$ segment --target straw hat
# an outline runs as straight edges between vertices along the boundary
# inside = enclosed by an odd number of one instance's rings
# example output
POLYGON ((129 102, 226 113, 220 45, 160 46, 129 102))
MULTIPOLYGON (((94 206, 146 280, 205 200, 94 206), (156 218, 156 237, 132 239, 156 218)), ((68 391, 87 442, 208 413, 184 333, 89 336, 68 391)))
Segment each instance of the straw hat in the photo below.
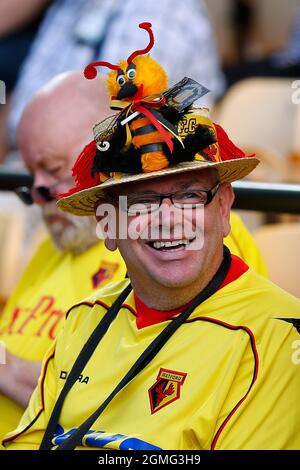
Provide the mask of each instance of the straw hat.
MULTIPOLYGON (((203 139, 199 138, 199 150, 191 154, 191 148, 181 149, 178 142, 173 155, 176 163, 172 164, 172 157, 167 167, 159 170, 131 172, 116 171, 115 165, 112 171, 100 172, 93 178, 88 181, 83 176, 84 171, 80 171, 78 163, 87 157, 91 144, 84 149, 73 168, 73 172, 77 183, 75 187, 70 189, 68 193, 62 194, 58 204, 61 209, 79 216, 94 215, 97 202, 103 195, 103 190, 129 183, 156 178, 167 175, 175 174, 179 176, 183 172, 200 170, 208 168, 215 168, 218 172, 220 181, 229 183, 247 176, 257 165, 260 161, 254 156, 246 156, 243 151, 235 146, 221 127, 210 120, 207 108, 194 107, 181 116, 180 120, 177 124, 178 135, 183 139, 192 135, 197 128, 207 135, 203 139), (181 154, 181 158, 185 158, 185 161, 176 161, 176 148, 181 154), (201 148, 207 139, 211 139, 212 143, 205 148, 201 148)), ((96 154, 92 156, 94 160, 97 154, 100 159, 105 152, 104 148, 109 147, 114 135, 112 124, 116 117, 110 117, 94 125, 96 154)), ((115 160, 120 160, 120 170, 121 168, 121 160, 125 158, 122 152, 122 145, 120 142, 118 155, 115 155, 115 160)))
POLYGON ((73 168, 76 185, 66 193, 59 196, 58 206, 63 210, 78 215, 93 215, 98 199, 103 197, 103 190, 124 184, 175 174, 180 178, 180 173, 208 168, 214 168, 218 171, 220 182, 230 182, 244 177, 254 169, 259 161, 253 156, 248 157, 232 143, 223 129, 209 119, 207 108, 194 107, 195 101, 207 93, 208 89, 190 78, 186 77, 169 89, 167 75, 159 63, 147 54, 154 45, 154 37, 151 23, 143 22, 138 26, 148 33, 149 43, 145 48, 134 51, 127 59, 114 64, 104 61, 93 62, 86 67, 84 72, 86 79, 94 79, 97 74, 96 67, 105 67, 112 70, 106 79, 106 83, 111 99, 111 108, 120 110, 119 114, 107 118, 94 126, 94 140, 85 147, 79 156, 73 168))

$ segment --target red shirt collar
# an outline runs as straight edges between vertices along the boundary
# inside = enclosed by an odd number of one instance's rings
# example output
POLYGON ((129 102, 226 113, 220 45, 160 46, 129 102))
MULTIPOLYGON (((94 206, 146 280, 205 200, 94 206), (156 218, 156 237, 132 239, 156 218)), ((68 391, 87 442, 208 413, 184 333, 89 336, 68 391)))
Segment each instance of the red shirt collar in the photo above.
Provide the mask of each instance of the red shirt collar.
MULTIPOLYGON (((162 311, 148 307, 139 299, 134 292, 134 297, 136 308, 137 314, 136 318, 136 322, 138 329, 142 328, 171 319, 174 316, 180 313, 192 303, 192 301, 185 305, 173 310, 166 311, 162 311)), ((220 289, 232 282, 238 278, 249 269, 248 265, 240 258, 234 255, 231 255, 231 264, 228 272, 223 282, 218 289, 220 289)))

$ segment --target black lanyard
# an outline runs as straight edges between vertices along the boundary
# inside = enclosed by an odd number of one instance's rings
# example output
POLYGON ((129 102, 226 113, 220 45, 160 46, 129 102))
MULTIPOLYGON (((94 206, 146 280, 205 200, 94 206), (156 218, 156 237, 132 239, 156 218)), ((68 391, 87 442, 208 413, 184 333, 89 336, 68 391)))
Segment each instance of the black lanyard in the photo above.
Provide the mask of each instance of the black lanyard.
MULTIPOLYGON (((72 450, 82 443, 82 439, 118 392, 124 388, 140 371, 144 369, 157 354, 168 340, 181 325, 190 315, 196 307, 216 292, 224 280, 230 267, 231 261, 230 251, 224 245, 224 255, 223 260, 218 270, 212 279, 203 291, 197 295, 190 306, 180 314, 170 321, 170 322, 164 329, 150 344, 139 357, 131 368, 111 393, 97 409, 60 445, 57 448, 57 450, 72 450)), ((80 352, 68 376, 65 384, 55 404, 44 435, 40 448, 40 450, 49 450, 52 446, 52 441, 64 401, 68 393, 74 384, 117 314, 132 288, 130 283, 115 301, 101 320, 80 352)))

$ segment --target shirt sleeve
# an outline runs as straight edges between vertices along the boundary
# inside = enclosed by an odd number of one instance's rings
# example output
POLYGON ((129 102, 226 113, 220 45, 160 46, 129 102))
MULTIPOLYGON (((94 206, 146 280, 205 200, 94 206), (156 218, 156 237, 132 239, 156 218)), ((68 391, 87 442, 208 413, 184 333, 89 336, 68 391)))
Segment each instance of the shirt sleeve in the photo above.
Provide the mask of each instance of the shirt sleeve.
POLYGON ((244 260, 246 264, 253 268, 256 272, 265 277, 268 277, 268 273, 266 265, 262 256, 257 246, 253 237, 247 229, 240 217, 234 212, 231 212, 230 219, 231 227, 231 231, 229 235, 225 238, 224 242, 228 247, 233 254, 238 256, 244 260))
MULTIPOLYGON (((33 393, 28 406, 24 413, 18 426, 15 430, 6 435, 2 443, 4 447, 10 450, 38 450, 40 446, 55 404, 65 382, 61 379, 67 378, 60 375, 62 371, 60 367, 66 355, 66 350, 74 335, 82 340, 82 348, 90 334, 88 329, 86 332, 87 337, 82 336, 81 322, 85 321, 87 309, 90 309, 89 305, 84 302, 71 308, 68 313, 64 324, 50 348, 46 354, 43 361, 42 370, 36 389, 33 393)), ((75 359, 72 355, 69 357, 71 367, 75 359)), ((99 290, 90 297, 91 299, 101 291, 99 290)), ((102 312, 106 312, 105 308, 102 312)))
POLYGON ((4 447, 10 450, 38 450, 41 442, 56 399, 56 382, 55 363, 54 359, 55 353, 55 344, 53 344, 47 353, 44 359, 41 374, 36 388, 32 395, 28 406, 23 415, 17 428, 6 436, 2 442, 4 447))
POLYGON ((257 378, 245 400, 235 406, 227 404, 226 409, 219 420, 215 435, 213 448, 223 450, 295 450, 300 448, 300 402, 299 398, 300 382, 300 335, 296 328, 300 321, 299 319, 281 318, 276 318, 269 319, 272 323, 271 330, 268 328, 258 346, 259 365, 257 378), (291 323, 292 319, 296 326, 291 323))

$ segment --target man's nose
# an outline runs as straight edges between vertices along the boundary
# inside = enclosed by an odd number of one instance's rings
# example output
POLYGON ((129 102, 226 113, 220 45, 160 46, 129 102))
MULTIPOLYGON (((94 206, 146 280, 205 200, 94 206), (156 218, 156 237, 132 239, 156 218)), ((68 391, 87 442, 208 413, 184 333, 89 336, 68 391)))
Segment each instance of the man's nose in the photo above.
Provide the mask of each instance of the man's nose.
POLYGON ((175 220, 175 216, 174 211, 175 213, 176 209, 173 205, 171 200, 168 196, 162 200, 162 202, 160 208, 161 220, 162 224, 167 221, 168 221, 169 224, 173 224, 175 220))
POLYGON ((37 204, 41 206, 47 204, 50 200, 50 195, 49 188, 54 184, 56 180, 52 177, 48 175, 43 172, 36 172, 34 175, 34 180, 33 185, 31 191, 32 200, 37 204))
POLYGON ((174 207, 173 206, 172 202, 171 197, 167 196, 163 198, 161 204, 161 209, 166 208, 166 209, 170 209, 170 207, 174 207))
POLYGON ((36 187, 49 187, 57 182, 57 179, 55 178, 50 174, 46 171, 42 169, 37 169, 37 170, 33 172, 33 177, 34 181, 33 186, 36 187))
POLYGON ((38 186, 40 187, 35 187, 31 190, 31 194, 32 200, 36 203, 40 205, 43 205, 56 199, 51 193, 51 191, 49 188, 42 186, 38 186))

